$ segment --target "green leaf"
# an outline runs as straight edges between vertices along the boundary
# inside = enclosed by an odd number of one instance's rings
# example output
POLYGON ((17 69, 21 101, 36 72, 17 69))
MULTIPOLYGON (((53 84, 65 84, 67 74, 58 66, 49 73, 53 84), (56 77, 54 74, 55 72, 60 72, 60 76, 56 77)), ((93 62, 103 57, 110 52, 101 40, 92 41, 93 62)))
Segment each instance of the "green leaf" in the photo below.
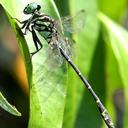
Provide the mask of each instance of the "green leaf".
MULTIPOLYGON (((65 69, 66 69, 65 65, 64 65, 60 67, 54 67, 52 60, 47 60, 49 59, 47 56, 47 42, 46 42, 40 37, 44 46, 42 50, 37 54, 33 56, 32 60, 33 64, 33 78, 31 90, 30 95, 31 99, 30 100, 30 107, 31 105, 30 116, 29 127, 32 128, 38 127, 39 128, 48 128, 52 126, 54 128, 61 128, 62 126, 63 119, 63 115, 66 97, 66 73, 65 69), (51 68, 47 62, 47 61, 52 64, 53 64, 51 68)), ((45 13, 48 14, 54 18, 58 17, 58 13, 56 8, 54 2, 50 0, 46 1, 43 1, 42 6, 45 5, 45 13)))
MULTIPOLYGON (((84 76, 88 76, 87 75, 90 71, 91 66, 93 57, 95 50, 96 44, 97 46, 97 41, 99 30, 99 25, 98 20, 96 14, 98 10, 97 9, 97 5, 96 1, 92 0, 89 1, 85 0, 70 0, 72 1, 67 1, 61 2, 61 5, 66 8, 64 9, 60 7, 59 6, 60 9, 59 10, 62 15, 69 13, 70 14, 73 16, 74 15, 82 9, 86 10, 85 11, 85 17, 82 17, 82 19, 77 19, 80 20, 85 19, 85 26, 81 29, 83 30, 76 32, 78 33, 73 34, 73 39, 77 42, 75 43, 76 53, 76 60, 74 61, 75 63, 84 75, 84 76), (68 9, 71 12, 67 12, 68 9)), ((84 91, 86 90, 82 82, 71 68, 69 65, 70 71, 69 69, 68 82, 68 90, 66 104, 64 116, 64 120, 63 127, 66 128, 71 128, 78 127, 82 128, 86 126, 89 127, 95 127, 97 122, 96 118, 97 118, 98 114, 92 111, 94 109, 93 106, 86 106, 91 102, 95 102, 89 99, 86 103, 86 98, 83 94, 84 91), (89 121, 88 119, 86 120, 87 117, 91 118, 92 116, 92 120, 89 121), (88 109, 88 107, 90 108, 89 111, 91 113, 87 113, 88 109), (95 124, 91 122, 93 122, 94 120, 95 124), (95 117, 96 114, 97 114, 97 116, 95 117)), ((88 94, 88 93, 89 92, 85 93, 88 94)), ((96 109, 95 109, 96 111, 98 110, 96 109)), ((93 97, 88 97, 91 98, 93 97)))
POLYGON ((118 21, 122 21, 119 19, 122 19, 122 15, 124 12, 124 10, 125 12, 127 7, 126 4, 127 6, 127 1, 125 0, 119 0, 118 2, 115 0, 100 0, 98 1, 100 10, 108 16, 114 20, 118 21), (110 4, 113 5, 115 6, 110 6, 110 4))
POLYGON ((5 110, 13 115, 17 116, 21 116, 21 114, 15 107, 8 103, 8 102, 4 97, 0 91, 0 106, 5 110))
MULTIPOLYGON (((128 108, 128 97, 127 93, 128 87, 128 78, 127 80, 128 72, 128 67, 127 69, 128 61, 128 42, 127 44, 128 38, 128 33, 125 29, 114 22, 102 13, 99 13, 99 18, 103 24, 106 30, 107 30, 108 38, 109 42, 110 42, 112 49, 117 61, 118 67, 118 69, 120 73, 121 79, 122 77, 122 82, 124 86, 125 98, 125 108, 126 108, 128 108)), ((128 114, 128 110, 126 109, 125 110, 124 114, 125 112, 124 128, 128 127, 127 126, 128 114)))
MULTIPOLYGON (((24 59, 26 66, 26 70, 28 78, 28 80, 30 88, 30 113, 29 126, 27 127, 34 128, 48 128, 52 126, 54 128, 61 128, 63 120, 63 115, 66 97, 66 81, 66 67, 64 63, 62 66, 54 67, 54 65, 51 67, 48 65, 52 64, 51 60, 49 59, 47 55, 48 45, 46 41, 39 35, 38 35, 44 47, 43 48, 40 52, 33 56, 31 61, 30 58, 29 53, 35 50, 34 44, 30 33, 24 38, 22 32, 15 28, 19 28, 15 22, 17 21, 9 19, 11 24, 12 24, 12 28, 13 28, 17 36, 18 41, 23 57, 24 55, 24 59), (28 50, 27 43, 29 46, 30 52, 28 52, 28 50), (48 61, 49 63, 46 62, 48 61), (32 66, 31 64, 32 61, 32 66)), ((33 2, 24 1, 24 2, 20 0, 16 1, 13 0, 8 3, 6 1, 2 0, 2 4, 3 4, 7 12, 13 17, 15 17, 22 21, 22 20, 26 20, 28 17, 25 16, 22 12, 22 11, 27 4, 33 2)), ((59 18, 59 14, 57 11, 57 9, 53 0, 49 0, 45 1, 37 0, 39 1, 35 1, 40 4, 42 8, 41 11, 49 15, 54 18, 59 18)))

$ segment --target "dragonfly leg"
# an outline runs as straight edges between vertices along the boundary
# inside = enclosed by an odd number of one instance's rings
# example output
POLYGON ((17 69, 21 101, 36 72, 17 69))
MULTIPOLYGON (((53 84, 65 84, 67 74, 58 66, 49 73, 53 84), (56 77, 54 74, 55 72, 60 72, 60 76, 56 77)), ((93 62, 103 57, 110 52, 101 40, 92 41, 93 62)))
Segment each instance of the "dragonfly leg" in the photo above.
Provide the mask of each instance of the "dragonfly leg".
POLYGON ((16 20, 18 23, 23 24, 27 22, 28 22, 28 20, 20 21, 19 19, 12 17, 11 18, 11 19, 16 20))
POLYGON ((29 20, 20 21, 19 19, 11 17, 11 19, 15 20, 19 23, 24 25, 20 28, 23 29, 25 27, 28 21, 29 20))
POLYGON ((33 40, 36 48, 36 51, 31 53, 32 56, 38 52, 40 51, 38 50, 41 50, 43 46, 41 42, 37 36, 35 31, 33 27, 35 26, 30 27, 32 28, 32 32, 31 30, 33 40), (39 47, 40 45, 40 49, 39 47))
POLYGON ((20 21, 19 19, 12 17, 11 18, 11 19, 16 20, 18 23, 23 24, 24 22, 25 21, 20 21))

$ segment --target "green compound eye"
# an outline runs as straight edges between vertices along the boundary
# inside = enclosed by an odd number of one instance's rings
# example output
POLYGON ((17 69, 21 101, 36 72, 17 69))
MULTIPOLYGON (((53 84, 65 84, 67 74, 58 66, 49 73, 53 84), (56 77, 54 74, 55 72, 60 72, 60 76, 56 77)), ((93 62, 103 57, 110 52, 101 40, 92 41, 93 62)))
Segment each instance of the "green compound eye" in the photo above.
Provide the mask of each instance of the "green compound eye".
POLYGON ((29 7, 27 9, 28 14, 29 12, 30 14, 33 10, 33 8, 29 7))
POLYGON ((23 12, 25 13, 23 14, 31 14, 35 12, 36 10, 39 11, 41 7, 41 6, 36 3, 30 3, 32 4, 28 4, 25 8, 23 12))

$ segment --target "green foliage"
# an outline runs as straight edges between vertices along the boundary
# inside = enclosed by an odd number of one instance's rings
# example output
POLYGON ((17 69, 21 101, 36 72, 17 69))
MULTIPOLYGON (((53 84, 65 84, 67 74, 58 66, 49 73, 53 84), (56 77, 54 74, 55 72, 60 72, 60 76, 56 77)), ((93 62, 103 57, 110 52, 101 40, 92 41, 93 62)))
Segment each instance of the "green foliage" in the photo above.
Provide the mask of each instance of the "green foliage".
MULTIPOLYGON (((128 46, 127 48, 128 44, 127 42, 128 38, 128 32, 120 26, 115 23, 112 21, 107 17, 104 14, 100 13, 99 12, 99 17, 105 28, 107 29, 107 33, 108 37, 106 41, 108 43, 110 43, 111 47, 116 58, 118 66, 119 73, 123 83, 123 87, 125 88, 124 94, 125 92, 125 108, 126 108, 128 107, 128 102, 127 104, 128 99, 127 92, 126 90, 128 89, 127 85, 128 83, 127 75, 128 77, 128 70, 127 66, 128 64, 128 60, 125 58, 128 58, 128 46)), ((126 120, 128 120, 128 113, 127 109, 126 109, 125 114, 125 120, 124 127, 128 126, 127 125, 126 120)))
MULTIPOLYGON (((128 35, 127 31, 122 26, 117 24, 118 21, 124 21, 121 19, 125 9, 125 0, 121 1, 120 6, 116 1, 116 6, 109 8, 106 4, 109 5, 115 2, 115 0, 112 0, 110 3, 106 1, 102 0, 98 2, 94 0, 69 0, 55 0, 55 2, 52 0, 36 0, 42 7, 41 11, 47 14, 56 19, 59 19, 60 15, 63 16, 68 14, 73 15, 80 10, 84 9, 86 13, 85 20, 85 27, 81 32, 71 34, 73 38, 76 42, 76 57, 78 57, 74 61, 78 66, 84 75, 88 78, 94 89, 107 108, 115 124, 119 125, 117 118, 118 114, 117 105, 114 100, 114 94, 118 91, 116 90, 122 89, 124 93, 125 104, 125 108, 128 108, 128 97, 127 93, 128 87, 128 67, 127 69, 128 61, 127 62, 128 54, 128 48, 127 39, 128 35), (106 16, 103 12, 110 16, 113 20, 106 16), (100 9, 97 7, 100 6, 100 9)), ((87 90, 82 85, 82 83, 71 68, 64 63, 62 66, 55 66, 48 57, 46 53, 48 49, 47 44, 44 39, 40 35, 39 37, 42 42, 44 46, 42 50, 37 54, 30 58, 30 51, 34 51, 33 45, 33 41, 30 34, 24 37, 20 29, 19 25, 17 25, 16 21, 11 19, 11 17, 15 17, 22 21, 28 18, 22 12, 23 8, 31 1, 19 0, 15 1, 15 0, 10 1, 8 0, 1 0, 0 2, 3 6, 10 23, 16 35, 19 46, 21 51, 24 58, 26 69, 30 90, 30 109, 29 128, 86 128, 102 128, 106 127, 102 120, 98 111, 96 105, 87 90), (28 44, 30 49, 28 51, 28 44)), ((0 99, 0 103, 7 104, 8 108, 1 106, 6 110, 10 112, 15 115, 19 115, 19 114, 14 107, 13 110, 2 95, 2 99, 0 99)), ((123 124, 122 128, 127 128, 128 113, 127 109, 122 108, 125 117, 119 117, 125 119, 121 123, 123 124)))
POLYGON ((1 107, 10 113, 16 116, 21 116, 21 113, 19 112, 18 111, 14 106, 10 105, 7 101, 3 96, 1 92, 0 93, 0 107, 1 107))

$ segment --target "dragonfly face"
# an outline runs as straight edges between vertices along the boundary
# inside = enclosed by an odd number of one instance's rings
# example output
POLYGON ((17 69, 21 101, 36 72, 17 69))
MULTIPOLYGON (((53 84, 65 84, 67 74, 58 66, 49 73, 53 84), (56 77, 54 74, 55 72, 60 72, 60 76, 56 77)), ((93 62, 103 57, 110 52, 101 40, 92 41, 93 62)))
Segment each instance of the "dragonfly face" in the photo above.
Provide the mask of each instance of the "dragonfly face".
POLYGON ((39 11, 41 8, 41 6, 36 3, 31 3, 27 5, 24 10, 23 9, 24 14, 32 14, 36 11, 39 11))

